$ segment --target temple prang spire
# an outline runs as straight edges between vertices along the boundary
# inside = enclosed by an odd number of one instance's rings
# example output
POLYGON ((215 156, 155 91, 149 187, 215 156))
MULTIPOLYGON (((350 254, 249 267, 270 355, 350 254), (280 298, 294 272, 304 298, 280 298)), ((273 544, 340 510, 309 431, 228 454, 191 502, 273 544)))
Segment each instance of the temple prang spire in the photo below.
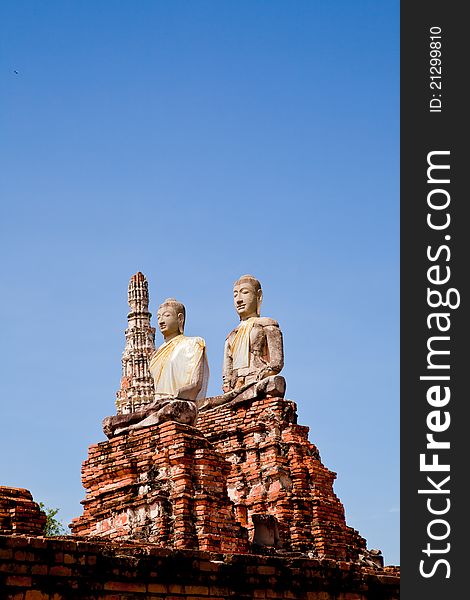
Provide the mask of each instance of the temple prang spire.
POLYGON ((131 309, 128 315, 128 326, 125 332, 126 343, 122 358, 122 369, 121 386, 117 393, 116 406, 118 415, 132 412, 154 400, 154 388, 153 379, 149 371, 149 359, 155 349, 155 329, 150 325, 151 314, 148 309, 149 303, 148 283, 146 278, 140 271, 130 278, 128 289, 128 302, 131 309))

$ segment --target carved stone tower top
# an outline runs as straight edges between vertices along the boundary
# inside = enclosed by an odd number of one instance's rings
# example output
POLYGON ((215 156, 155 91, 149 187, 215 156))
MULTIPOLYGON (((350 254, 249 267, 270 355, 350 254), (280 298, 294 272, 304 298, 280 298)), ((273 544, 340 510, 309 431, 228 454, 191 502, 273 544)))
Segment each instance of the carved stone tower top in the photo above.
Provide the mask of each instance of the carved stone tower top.
POLYGON ((128 327, 125 332, 126 344, 122 357, 122 371, 121 386, 117 393, 116 406, 118 414, 130 413, 154 400, 154 388, 153 379, 148 368, 148 359, 155 349, 155 328, 151 327, 150 322, 148 283, 144 275, 139 272, 131 277, 128 288, 128 301, 131 311, 128 315, 128 327))

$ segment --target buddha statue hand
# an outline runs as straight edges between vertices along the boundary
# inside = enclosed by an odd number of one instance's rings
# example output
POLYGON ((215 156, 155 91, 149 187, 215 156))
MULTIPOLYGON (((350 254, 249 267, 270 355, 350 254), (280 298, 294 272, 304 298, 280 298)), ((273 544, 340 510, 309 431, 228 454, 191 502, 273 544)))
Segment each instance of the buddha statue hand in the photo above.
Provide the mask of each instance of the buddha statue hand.
POLYGON ((257 381, 260 381, 274 374, 275 372, 270 365, 267 364, 265 367, 260 370, 257 374, 257 381))

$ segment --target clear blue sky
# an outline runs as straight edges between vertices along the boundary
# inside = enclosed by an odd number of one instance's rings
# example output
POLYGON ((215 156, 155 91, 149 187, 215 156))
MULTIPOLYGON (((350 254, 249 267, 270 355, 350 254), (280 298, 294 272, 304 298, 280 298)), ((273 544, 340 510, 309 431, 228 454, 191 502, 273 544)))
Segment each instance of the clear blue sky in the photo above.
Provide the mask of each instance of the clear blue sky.
POLYGON ((399 156, 399 1, 138 1, 3 1, 0 8, 1 240, 1 387, 0 484, 30 488, 36 500, 58 508, 64 524, 81 513, 80 467, 90 444, 104 440, 100 420, 114 412, 127 312, 127 286, 130 276, 140 269, 149 278, 152 312, 169 295, 187 304, 187 334, 206 338, 211 371, 210 394, 220 391, 223 341, 237 320, 232 304, 231 284, 240 274, 253 273, 264 284, 263 314, 279 320, 285 338, 287 397, 298 402, 299 422, 310 427, 310 439, 319 447, 324 464, 339 474, 334 488, 345 506, 348 523, 359 530, 371 547, 382 548, 387 564, 398 563, 399 495, 399 278, 399 156))

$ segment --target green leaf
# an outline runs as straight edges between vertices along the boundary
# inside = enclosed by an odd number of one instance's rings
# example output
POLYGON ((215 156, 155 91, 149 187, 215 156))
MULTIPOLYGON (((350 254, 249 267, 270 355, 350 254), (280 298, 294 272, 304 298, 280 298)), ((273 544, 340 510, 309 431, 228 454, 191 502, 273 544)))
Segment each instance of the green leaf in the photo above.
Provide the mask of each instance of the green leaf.
POLYGON ((56 508, 56 509, 45 507, 44 503, 40 502, 39 506, 42 512, 46 513, 46 522, 44 530, 44 535, 48 537, 67 535, 68 533, 65 527, 59 520, 55 518, 60 509, 56 508))

